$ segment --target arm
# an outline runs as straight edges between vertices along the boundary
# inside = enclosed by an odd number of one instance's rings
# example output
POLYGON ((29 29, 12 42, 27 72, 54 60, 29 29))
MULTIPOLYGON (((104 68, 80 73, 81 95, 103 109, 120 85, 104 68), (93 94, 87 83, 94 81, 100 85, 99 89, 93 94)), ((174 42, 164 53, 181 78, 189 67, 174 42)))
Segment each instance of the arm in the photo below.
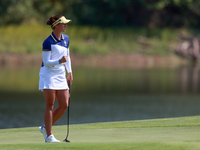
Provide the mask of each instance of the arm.
POLYGON ((67 70, 68 73, 72 73, 71 62, 69 51, 69 47, 67 50, 67 57, 68 55, 67 59, 68 58, 67 62, 65 62, 65 66, 67 70))
POLYGON ((68 59, 66 63, 65 61, 65 66, 67 70, 68 73, 67 82, 70 81, 70 87, 72 84, 73 78, 71 65, 71 61, 69 52, 69 48, 68 47, 67 53, 68 55, 68 59))
POLYGON ((56 65, 58 65, 60 60, 50 60, 51 54, 51 52, 49 52, 43 51, 42 53, 44 66, 48 66, 48 67, 56 65))

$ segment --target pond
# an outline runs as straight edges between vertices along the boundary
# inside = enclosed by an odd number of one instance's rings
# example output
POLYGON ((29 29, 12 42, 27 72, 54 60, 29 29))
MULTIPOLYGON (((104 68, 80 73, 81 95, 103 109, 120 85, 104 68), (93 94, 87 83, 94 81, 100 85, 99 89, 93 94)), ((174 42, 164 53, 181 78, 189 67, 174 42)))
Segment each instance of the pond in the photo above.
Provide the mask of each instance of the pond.
MULTIPOLYGON (((200 88, 200 80, 199 76, 200 70, 198 67, 194 68, 184 66, 177 68, 127 69, 84 68, 74 68, 73 72, 74 76, 73 84, 71 89, 70 108, 70 124, 75 124, 101 122, 150 119, 174 117, 200 115, 199 105, 200 106, 199 94, 200 88)), ((10 69, 0 68, 0 83, 0 129, 9 128, 28 127, 39 126, 43 124, 43 119, 45 104, 42 91, 38 91, 38 82, 39 78, 38 74, 39 70, 38 68, 26 69, 10 69)), ((55 125, 64 125, 67 121, 67 114, 64 114, 55 125)), ((56 107, 58 104, 56 101, 56 107)))

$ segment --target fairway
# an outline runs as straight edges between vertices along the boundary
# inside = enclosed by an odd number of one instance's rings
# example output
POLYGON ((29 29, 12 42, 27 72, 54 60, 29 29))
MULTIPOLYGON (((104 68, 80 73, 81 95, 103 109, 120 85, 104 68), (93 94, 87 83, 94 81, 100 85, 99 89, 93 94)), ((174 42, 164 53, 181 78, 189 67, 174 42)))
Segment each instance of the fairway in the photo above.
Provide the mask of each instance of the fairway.
MULTIPOLYGON (((13 150, 11 149, 19 150, 42 150, 46 149, 50 150, 59 149, 85 149, 89 150, 114 149, 121 150, 125 149, 154 150, 193 150, 200 149, 200 116, 193 116, 191 117, 168 118, 166 119, 157 119, 134 121, 111 122, 105 123, 94 123, 90 124, 70 125, 70 132, 69 137, 70 143, 63 143, 50 144, 44 143, 43 135, 39 132, 38 127, 25 128, 5 129, 0 130, 0 150, 13 150)), ((64 140, 66 135, 66 126, 53 126, 53 133, 58 140, 64 140)))

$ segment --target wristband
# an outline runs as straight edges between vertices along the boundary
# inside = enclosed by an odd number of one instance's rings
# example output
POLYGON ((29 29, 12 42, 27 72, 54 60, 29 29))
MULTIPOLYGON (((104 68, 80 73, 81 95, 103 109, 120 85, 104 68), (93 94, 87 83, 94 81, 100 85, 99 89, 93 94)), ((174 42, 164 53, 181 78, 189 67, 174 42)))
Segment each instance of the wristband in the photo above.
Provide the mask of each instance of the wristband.
POLYGON ((62 63, 60 58, 59 60, 59 64, 61 64, 62 63))

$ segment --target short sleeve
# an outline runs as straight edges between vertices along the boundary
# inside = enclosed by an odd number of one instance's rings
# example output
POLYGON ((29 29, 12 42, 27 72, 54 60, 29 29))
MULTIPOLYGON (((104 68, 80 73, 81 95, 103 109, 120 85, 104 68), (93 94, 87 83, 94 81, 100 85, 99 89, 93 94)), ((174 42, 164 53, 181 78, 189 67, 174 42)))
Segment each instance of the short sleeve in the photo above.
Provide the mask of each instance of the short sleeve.
POLYGON ((70 41, 68 39, 68 43, 67 48, 69 48, 70 41))
POLYGON ((51 51, 51 44, 47 41, 45 40, 43 43, 43 47, 42 51, 51 51))

